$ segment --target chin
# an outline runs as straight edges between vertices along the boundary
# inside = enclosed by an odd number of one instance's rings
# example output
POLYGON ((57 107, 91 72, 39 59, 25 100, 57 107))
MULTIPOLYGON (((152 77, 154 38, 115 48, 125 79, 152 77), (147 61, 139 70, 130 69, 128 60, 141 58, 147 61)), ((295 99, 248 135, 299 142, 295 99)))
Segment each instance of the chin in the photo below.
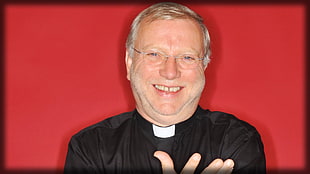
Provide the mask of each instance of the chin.
POLYGON ((156 112, 160 115, 165 116, 174 116, 178 114, 178 112, 171 112, 161 111, 156 112))
POLYGON ((165 106, 158 108, 159 109, 154 108, 156 112, 160 115, 167 116, 174 116, 179 114, 181 110, 181 108, 179 107, 170 107, 165 106))

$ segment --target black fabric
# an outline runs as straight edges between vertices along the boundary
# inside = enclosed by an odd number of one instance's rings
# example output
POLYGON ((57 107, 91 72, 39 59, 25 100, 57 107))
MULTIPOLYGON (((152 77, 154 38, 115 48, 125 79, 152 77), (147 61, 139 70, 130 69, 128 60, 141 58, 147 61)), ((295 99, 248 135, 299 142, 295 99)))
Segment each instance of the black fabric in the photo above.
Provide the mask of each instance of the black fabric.
POLYGON ((152 128, 152 124, 147 121, 136 111, 121 114, 107 119, 85 129, 73 136, 70 141, 65 166, 65 174, 74 173, 155 173, 162 173, 159 160, 152 156, 156 150, 162 150, 168 152, 174 161, 175 169, 179 174, 191 155, 196 152, 200 153, 202 156, 200 163, 195 172, 199 173, 216 158, 227 159, 233 159, 235 163, 233 173, 247 174, 262 174, 266 173, 264 151, 260 136, 254 127, 245 122, 240 120, 233 116, 222 112, 212 112, 198 107, 194 115, 189 119, 183 122, 176 124, 176 131, 175 136, 167 138, 159 138, 154 136, 152 128))

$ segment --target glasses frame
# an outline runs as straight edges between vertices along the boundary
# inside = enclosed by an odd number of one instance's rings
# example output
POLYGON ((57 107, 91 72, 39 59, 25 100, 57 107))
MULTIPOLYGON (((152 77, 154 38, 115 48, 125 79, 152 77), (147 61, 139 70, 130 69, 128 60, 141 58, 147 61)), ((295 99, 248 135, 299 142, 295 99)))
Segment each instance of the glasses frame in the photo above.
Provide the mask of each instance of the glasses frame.
MULTIPOLYGON (((172 57, 176 59, 176 60, 185 58, 181 56, 175 56, 163 54, 160 52, 153 51, 156 53, 159 53, 163 58, 162 60, 166 59, 164 60, 166 60, 170 57, 172 57)), ((196 60, 192 62, 194 63, 185 63, 185 65, 198 65, 198 62, 203 60, 206 58, 192 58, 196 60)), ((147 52, 144 52, 137 49, 133 47, 131 47, 133 50, 139 54, 140 54, 144 56, 150 53, 147 52)))

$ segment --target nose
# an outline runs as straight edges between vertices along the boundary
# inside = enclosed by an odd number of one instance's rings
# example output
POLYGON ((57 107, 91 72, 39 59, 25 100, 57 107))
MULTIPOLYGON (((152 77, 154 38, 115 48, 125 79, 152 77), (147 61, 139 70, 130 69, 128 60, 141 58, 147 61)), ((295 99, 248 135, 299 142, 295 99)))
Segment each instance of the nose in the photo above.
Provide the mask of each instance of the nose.
POLYGON ((178 68, 178 66, 175 58, 171 56, 170 57, 169 56, 165 62, 163 62, 162 66, 159 71, 160 75, 168 80, 172 80, 177 78, 180 77, 181 74, 178 68))

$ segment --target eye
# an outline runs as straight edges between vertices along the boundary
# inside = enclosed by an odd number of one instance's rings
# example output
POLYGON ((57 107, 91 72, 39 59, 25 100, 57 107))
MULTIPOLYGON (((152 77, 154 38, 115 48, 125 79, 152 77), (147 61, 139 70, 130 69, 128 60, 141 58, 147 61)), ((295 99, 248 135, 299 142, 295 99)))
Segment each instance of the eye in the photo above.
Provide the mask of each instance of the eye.
POLYGON ((156 52, 150 52, 145 55, 152 57, 156 57, 160 56, 160 54, 156 52))
POLYGON ((192 56, 188 55, 183 55, 185 56, 182 56, 184 61, 188 62, 192 62, 196 60, 196 58, 192 56))

